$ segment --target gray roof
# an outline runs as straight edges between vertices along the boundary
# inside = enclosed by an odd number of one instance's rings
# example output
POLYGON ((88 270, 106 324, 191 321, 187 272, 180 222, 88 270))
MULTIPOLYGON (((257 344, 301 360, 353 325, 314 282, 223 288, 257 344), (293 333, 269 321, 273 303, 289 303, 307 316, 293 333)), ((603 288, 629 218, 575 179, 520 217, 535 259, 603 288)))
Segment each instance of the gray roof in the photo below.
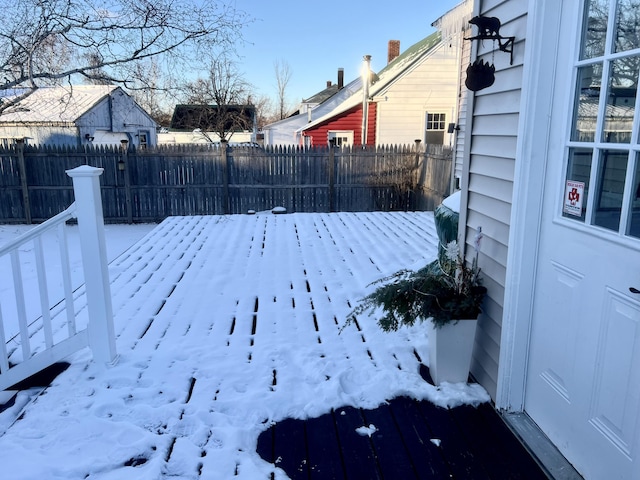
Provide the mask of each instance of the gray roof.
POLYGON ((76 85, 61 87, 40 87, 27 97, 0 114, 0 123, 11 123, 15 122, 26 123, 74 123, 84 114, 119 87, 111 85, 76 85))
POLYGON ((340 90, 339 84, 332 84, 332 85, 317 93, 307 99, 304 99, 302 103, 310 103, 319 104, 323 102, 332 96, 340 90))

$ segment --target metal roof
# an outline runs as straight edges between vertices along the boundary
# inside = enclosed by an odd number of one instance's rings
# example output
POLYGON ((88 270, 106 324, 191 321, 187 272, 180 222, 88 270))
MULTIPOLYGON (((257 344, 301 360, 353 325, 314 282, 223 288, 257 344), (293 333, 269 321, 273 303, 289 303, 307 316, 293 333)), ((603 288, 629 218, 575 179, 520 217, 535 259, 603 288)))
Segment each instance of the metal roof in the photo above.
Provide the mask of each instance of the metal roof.
POLYGON ((74 123, 84 114, 119 87, 111 85, 75 85, 62 87, 40 87, 27 97, 0 114, 0 123, 74 123))

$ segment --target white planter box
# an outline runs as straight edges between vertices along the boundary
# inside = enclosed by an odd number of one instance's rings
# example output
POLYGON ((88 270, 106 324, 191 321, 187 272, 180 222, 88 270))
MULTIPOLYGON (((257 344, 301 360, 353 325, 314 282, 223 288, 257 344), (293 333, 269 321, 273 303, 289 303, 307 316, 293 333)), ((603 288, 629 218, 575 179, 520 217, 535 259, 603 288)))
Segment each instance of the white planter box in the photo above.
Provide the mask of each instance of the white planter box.
POLYGON ((477 319, 473 320, 461 320, 455 323, 451 322, 440 328, 435 328, 431 320, 427 320, 429 327, 429 372, 436 386, 443 382, 455 383, 467 382, 469 373, 477 323, 477 319))

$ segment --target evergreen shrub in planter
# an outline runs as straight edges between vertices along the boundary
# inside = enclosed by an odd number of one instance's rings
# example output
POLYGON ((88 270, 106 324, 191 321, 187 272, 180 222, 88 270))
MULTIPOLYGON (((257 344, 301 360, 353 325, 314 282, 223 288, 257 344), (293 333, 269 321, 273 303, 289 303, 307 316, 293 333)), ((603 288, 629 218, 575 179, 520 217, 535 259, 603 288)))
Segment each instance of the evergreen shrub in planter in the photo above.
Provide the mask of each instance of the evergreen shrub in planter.
POLYGON ((417 321, 429 320, 432 324, 429 330, 430 357, 429 370, 436 386, 443 382, 461 382, 467 380, 471 358, 477 318, 481 311, 481 306, 487 291, 482 284, 476 254, 470 266, 466 263, 460 253, 455 240, 447 245, 441 259, 433 262, 418 271, 402 270, 373 284, 381 284, 376 290, 364 298, 353 311, 350 318, 381 307, 384 313, 378 321, 379 326, 386 331, 396 330, 403 325, 413 325, 417 321))
POLYGON ((481 311, 481 306, 487 290, 481 283, 480 269, 477 265, 477 256, 469 267, 459 253, 456 242, 451 242, 446 248, 445 261, 436 260, 418 271, 403 270, 373 283, 381 285, 376 290, 364 298, 354 310, 351 316, 356 316, 379 307, 383 309, 385 315, 377 321, 384 331, 396 330, 402 325, 412 325, 418 320, 430 319, 437 328, 449 323, 464 319, 476 319, 481 311))

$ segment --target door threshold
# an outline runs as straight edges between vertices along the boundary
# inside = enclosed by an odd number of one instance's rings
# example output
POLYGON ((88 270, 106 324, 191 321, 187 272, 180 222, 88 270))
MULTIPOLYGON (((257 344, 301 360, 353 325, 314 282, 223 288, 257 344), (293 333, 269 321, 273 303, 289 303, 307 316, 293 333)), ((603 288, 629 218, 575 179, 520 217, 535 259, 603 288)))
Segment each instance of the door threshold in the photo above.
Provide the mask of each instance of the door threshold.
POLYGON ((499 412, 501 416, 507 425, 527 449, 552 480, 583 480, 583 478, 566 459, 544 433, 526 413, 513 413, 499 412))

